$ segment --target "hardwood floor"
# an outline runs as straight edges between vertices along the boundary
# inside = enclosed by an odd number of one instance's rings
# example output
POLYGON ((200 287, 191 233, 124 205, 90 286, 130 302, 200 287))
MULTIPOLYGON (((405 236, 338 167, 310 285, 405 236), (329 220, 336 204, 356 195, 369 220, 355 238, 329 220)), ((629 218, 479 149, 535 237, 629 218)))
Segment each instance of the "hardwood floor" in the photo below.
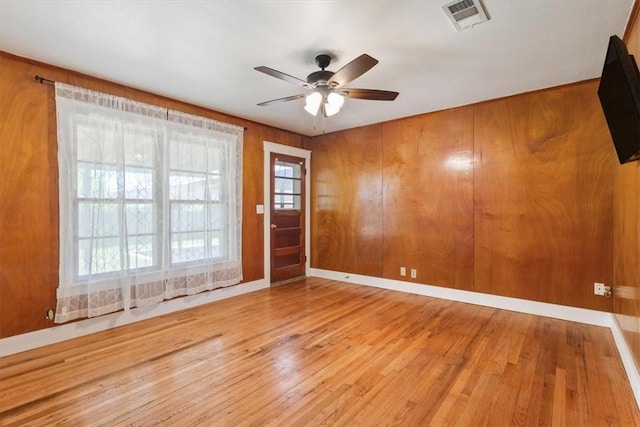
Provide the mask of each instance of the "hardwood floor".
POLYGON ((640 425, 640 416, 609 329, 320 279, 307 279, 0 359, 0 425, 8 425, 342 425, 526 425, 640 425))

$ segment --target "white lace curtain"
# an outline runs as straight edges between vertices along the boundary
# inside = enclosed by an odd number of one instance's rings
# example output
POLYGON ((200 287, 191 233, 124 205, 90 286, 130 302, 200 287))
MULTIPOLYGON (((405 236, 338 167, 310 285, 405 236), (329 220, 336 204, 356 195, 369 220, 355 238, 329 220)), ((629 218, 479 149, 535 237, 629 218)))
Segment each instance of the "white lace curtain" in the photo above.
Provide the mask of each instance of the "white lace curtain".
POLYGON ((60 209, 60 278, 55 322, 59 323, 157 303, 177 296, 193 294, 239 283, 242 278, 241 250, 242 186, 242 128, 203 118, 63 84, 56 83, 60 209))

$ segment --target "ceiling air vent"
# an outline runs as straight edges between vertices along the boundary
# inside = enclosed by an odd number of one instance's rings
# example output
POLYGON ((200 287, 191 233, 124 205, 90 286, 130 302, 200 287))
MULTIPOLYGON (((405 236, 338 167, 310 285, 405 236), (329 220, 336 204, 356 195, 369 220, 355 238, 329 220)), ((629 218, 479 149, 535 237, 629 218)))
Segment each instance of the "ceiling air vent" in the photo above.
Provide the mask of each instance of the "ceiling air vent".
POLYGON ((483 22, 487 21, 488 18, 482 5, 479 0, 458 0, 446 4, 441 7, 452 22, 455 28, 459 31, 483 22))

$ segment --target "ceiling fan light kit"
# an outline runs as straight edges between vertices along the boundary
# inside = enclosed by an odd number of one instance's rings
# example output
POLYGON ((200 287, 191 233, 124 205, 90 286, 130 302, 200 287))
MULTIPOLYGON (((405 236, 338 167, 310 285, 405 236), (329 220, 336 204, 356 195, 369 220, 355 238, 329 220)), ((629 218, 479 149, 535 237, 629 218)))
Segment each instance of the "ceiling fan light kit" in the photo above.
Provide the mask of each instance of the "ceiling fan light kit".
POLYGON ((255 67, 256 70, 266 74, 297 85, 313 92, 308 95, 300 94, 259 103, 258 106, 266 106, 271 104, 305 98, 304 110, 315 117, 321 110, 323 117, 329 117, 338 113, 342 107, 346 97, 357 99, 393 101, 398 96, 398 92, 368 89, 359 89, 343 88, 343 86, 362 75, 379 62, 369 55, 364 54, 353 60, 336 72, 326 70, 331 61, 331 56, 324 54, 316 56, 315 62, 322 70, 313 72, 307 76, 306 81, 264 66, 255 67))
POLYGON ((305 97, 305 102, 306 100, 305 110, 310 114, 314 116, 317 115, 320 106, 322 102, 322 95, 318 92, 313 92, 305 97))
POLYGON ((323 94, 321 91, 315 91, 305 97, 306 103, 304 109, 313 116, 317 115, 321 106, 325 117, 329 117, 335 115, 340 109, 344 103, 344 95, 337 92, 331 92, 323 94))
POLYGON ((344 97, 342 94, 335 92, 330 92, 327 96, 324 104, 325 112, 326 116, 331 116, 336 114, 340 109, 344 103, 344 97))

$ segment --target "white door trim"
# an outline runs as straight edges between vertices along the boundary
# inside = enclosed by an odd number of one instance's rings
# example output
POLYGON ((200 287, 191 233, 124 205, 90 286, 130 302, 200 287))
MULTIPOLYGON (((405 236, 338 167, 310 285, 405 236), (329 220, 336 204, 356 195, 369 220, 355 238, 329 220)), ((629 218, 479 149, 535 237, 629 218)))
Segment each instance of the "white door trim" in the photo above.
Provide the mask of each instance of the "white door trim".
POLYGON ((264 222, 263 226, 264 232, 264 277, 268 284, 271 280, 271 261, 270 257, 271 241, 270 223, 271 225, 270 210, 270 158, 272 153, 288 155, 305 159, 307 173, 305 179, 305 252, 306 257, 305 268, 305 275, 310 276, 310 262, 311 258, 310 241, 310 197, 311 151, 299 148, 266 141, 263 142, 264 154, 264 194, 263 198, 264 208, 264 222))

